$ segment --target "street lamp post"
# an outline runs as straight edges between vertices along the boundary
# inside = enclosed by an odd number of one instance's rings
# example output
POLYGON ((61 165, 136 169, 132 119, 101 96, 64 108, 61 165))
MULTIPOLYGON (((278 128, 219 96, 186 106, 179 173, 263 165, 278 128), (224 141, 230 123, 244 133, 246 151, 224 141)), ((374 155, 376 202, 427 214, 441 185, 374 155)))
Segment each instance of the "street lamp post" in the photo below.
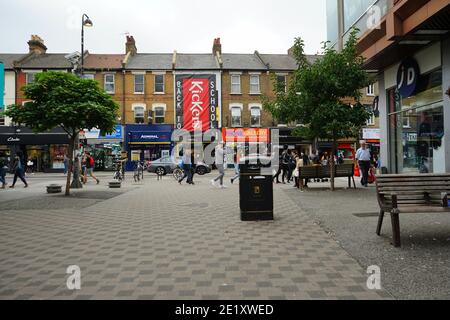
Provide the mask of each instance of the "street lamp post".
MULTIPOLYGON (((71 184, 71 188, 78 189, 82 188, 82 186, 79 175, 80 166, 79 159, 80 161, 79 148, 79 134, 78 132, 75 141, 74 149, 75 151, 75 158, 73 170, 73 179, 71 184)), ((83 78, 84 76, 84 27, 92 27, 93 24, 89 17, 85 14, 82 15, 81 36, 81 58, 80 73, 80 77, 83 78)))

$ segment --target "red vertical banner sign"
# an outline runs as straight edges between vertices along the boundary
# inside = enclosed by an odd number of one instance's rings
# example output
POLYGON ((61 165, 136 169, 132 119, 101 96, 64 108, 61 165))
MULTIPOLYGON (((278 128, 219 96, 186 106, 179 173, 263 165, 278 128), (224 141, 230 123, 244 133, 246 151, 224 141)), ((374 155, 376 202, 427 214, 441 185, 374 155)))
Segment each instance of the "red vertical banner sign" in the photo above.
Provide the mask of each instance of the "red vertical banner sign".
POLYGON ((209 109, 209 78, 189 78, 183 80, 183 101, 184 129, 191 132, 197 130, 205 131, 210 128, 209 109))

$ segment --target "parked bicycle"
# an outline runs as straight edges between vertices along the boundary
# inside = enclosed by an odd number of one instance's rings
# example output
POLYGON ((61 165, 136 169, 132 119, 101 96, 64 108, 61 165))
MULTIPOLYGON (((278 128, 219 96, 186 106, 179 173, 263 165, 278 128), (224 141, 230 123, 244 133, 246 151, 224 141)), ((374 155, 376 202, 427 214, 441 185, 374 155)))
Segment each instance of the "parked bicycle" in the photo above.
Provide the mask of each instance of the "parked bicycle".
POLYGON ((114 180, 123 181, 125 180, 125 169, 124 162, 126 162, 122 160, 118 160, 115 164, 116 170, 113 177, 114 180))

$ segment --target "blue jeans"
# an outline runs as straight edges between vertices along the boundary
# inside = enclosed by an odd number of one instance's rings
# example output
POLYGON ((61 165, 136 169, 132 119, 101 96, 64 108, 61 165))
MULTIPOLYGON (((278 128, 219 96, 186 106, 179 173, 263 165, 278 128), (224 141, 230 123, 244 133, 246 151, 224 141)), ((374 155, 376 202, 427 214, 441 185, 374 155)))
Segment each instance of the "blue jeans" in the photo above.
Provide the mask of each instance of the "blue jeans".
POLYGON ((191 165, 189 164, 183 164, 182 170, 183 168, 184 173, 183 177, 179 180, 180 184, 187 176, 187 182, 190 183, 192 182, 192 176, 191 165))
POLYGON ((6 170, 2 168, 0 168, 0 181, 2 185, 5 185, 6 183, 6 170))

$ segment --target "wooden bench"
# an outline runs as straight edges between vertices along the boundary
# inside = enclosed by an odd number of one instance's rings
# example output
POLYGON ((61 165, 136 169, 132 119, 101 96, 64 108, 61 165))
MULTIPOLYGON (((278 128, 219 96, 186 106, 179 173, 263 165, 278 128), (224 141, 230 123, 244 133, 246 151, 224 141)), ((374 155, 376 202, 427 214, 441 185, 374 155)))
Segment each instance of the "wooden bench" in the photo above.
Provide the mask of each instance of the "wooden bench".
POLYGON ((431 174, 409 175, 392 175, 377 175, 376 188, 378 201, 380 208, 380 213, 376 232, 379 237, 380 235, 385 212, 389 212, 391 216, 393 239, 393 245, 396 247, 401 247, 399 215, 405 213, 427 213, 434 212, 439 213, 446 212, 450 212, 448 201, 448 194, 450 194, 450 174, 431 174))
MULTIPOLYGON (((330 166, 324 166, 319 165, 315 166, 305 166, 299 168, 299 179, 318 179, 331 178, 331 170, 330 166)), ((335 178, 344 177, 348 177, 348 187, 351 188, 351 181, 353 181, 353 185, 356 190, 356 184, 354 178, 354 164, 344 164, 340 165, 335 165, 335 178)))

